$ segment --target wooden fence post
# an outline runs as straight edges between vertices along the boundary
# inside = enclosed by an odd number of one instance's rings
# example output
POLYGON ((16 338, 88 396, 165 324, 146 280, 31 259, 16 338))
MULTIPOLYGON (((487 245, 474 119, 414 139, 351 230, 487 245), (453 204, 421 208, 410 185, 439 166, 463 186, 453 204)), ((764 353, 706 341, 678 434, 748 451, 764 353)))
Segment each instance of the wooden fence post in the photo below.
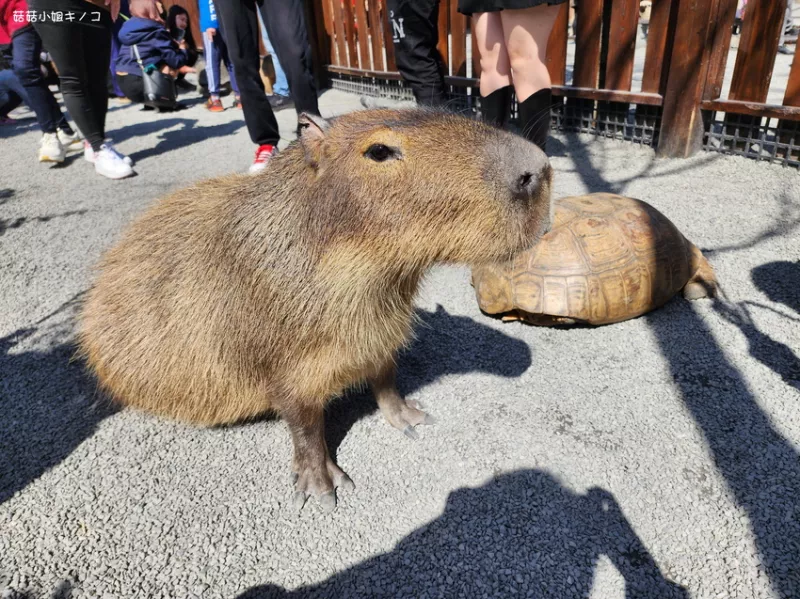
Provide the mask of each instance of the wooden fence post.
POLYGON ((715 27, 722 26, 715 18, 718 10, 719 0, 678 0, 672 8, 677 10, 673 40, 667 63, 668 74, 663 99, 662 121, 657 154, 663 157, 688 157, 702 148, 703 125, 700 108, 708 70, 710 49, 708 40, 715 35, 715 27))

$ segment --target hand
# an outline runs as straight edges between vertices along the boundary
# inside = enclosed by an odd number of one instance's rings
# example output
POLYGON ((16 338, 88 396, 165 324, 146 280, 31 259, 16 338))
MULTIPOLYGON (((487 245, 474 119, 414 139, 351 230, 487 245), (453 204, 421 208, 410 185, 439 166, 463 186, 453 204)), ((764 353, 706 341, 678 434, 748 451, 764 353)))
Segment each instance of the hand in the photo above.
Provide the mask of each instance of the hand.
POLYGON ((212 28, 208 28, 205 32, 207 38, 209 42, 213 41, 213 39, 216 33, 216 28, 210 27, 212 28))
POLYGON ((183 74, 192 73, 196 73, 196 69, 192 67, 186 66, 181 66, 177 71, 178 73, 183 74))
POLYGON ((120 11, 120 4, 121 0, 104 0, 104 4, 109 8, 111 15, 112 21, 116 21, 120 11))
POLYGON ((163 21, 160 16, 157 8, 155 0, 131 0, 129 5, 131 16, 139 17, 154 20, 163 24, 163 21))
POLYGON ((179 42, 178 47, 182 50, 188 50, 188 45, 185 39, 184 39, 179 42))

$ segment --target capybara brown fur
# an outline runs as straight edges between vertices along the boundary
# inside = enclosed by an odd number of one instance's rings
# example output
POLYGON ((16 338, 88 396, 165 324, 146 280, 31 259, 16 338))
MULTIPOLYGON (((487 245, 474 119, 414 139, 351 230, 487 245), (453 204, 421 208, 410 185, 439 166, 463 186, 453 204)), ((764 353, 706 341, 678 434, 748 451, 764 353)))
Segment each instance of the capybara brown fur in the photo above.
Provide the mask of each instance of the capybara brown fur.
POLYGON ((400 397, 394 384, 396 351, 409 341, 413 323, 413 300, 423 274, 436 262, 476 264, 505 259, 530 246, 550 226, 552 170, 543 152, 522 138, 467 118, 428 109, 358 111, 330 121, 302 114, 300 138, 270 160, 267 168, 257 176, 231 175, 205 181, 163 198, 136 220, 99 263, 99 273, 83 304, 79 337, 81 349, 103 388, 117 401, 158 414, 204 425, 230 423, 271 411, 285 419, 293 437, 296 502, 301 506, 313 494, 328 509, 335 505, 334 488, 353 484, 330 459, 323 435, 324 404, 354 385, 368 381, 388 422, 409 434, 427 415, 400 397))

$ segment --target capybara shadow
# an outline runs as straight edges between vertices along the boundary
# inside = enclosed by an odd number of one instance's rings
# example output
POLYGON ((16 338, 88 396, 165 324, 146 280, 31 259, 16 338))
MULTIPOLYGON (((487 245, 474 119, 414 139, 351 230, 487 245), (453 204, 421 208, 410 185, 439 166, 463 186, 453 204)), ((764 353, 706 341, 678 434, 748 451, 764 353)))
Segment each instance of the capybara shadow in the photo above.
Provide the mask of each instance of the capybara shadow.
POLYGON ((287 423, 294 444, 295 504, 300 508, 311 495, 327 509, 335 507, 334 488, 352 489, 353 483, 331 459, 325 440, 325 404, 359 383, 368 383, 387 422, 410 437, 416 426, 433 422, 416 402, 403 400, 396 387, 396 356, 412 336, 414 303, 422 277, 437 263, 476 265, 509 258, 534 243, 550 227, 552 170, 544 153, 528 140, 477 121, 434 109, 359 111, 328 120, 301 114, 299 139, 274 156, 257 176, 235 175, 208 180, 168 195, 139 217, 100 261, 97 277, 84 301, 79 336, 82 353, 104 390, 118 402, 161 415, 207 426, 231 423, 275 411, 287 423))
POLYGON ((688 593, 683 587, 666 578, 628 521, 612 494, 600 488, 593 488, 584 493, 576 493, 562 485, 553 475, 541 470, 521 470, 499 476, 479 488, 462 488, 451 493, 441 516, 402 539, 393 551, 375 556, 320 583, 289 591, 272 584, 254 587, 239 595, 236 599, 280 599, 367 598, 466 597, 477 599, 488 597, 527 596, 534 589, 534 596, 563 599, 586 599, 591 595, 597 560, 605 555, 624 579, 627 597, 657 597, 661 599, 688 599, 688 593))
MULTIPOLYGON (((525 342, 469 317, 450 314, 439 304, 434 311, 417 310, 418 325, 415 330, 414 339, 409 347, 399 352, 397 386, 402 396, 407 397, 444 376, 450 374, 464 374, 472 372, 485 372, 509 378, 522 376, 532 363, 531 349, 525 342)), ((370 390, 354 389, 341 398, 331 403, 326 413, 326 439, 333 456, 354 423, 378 409, 376 402, 370 390)), ((428 404, 423 396, 418 398, 423 405, 434 417, 440 417, 435 404, 428 404)))

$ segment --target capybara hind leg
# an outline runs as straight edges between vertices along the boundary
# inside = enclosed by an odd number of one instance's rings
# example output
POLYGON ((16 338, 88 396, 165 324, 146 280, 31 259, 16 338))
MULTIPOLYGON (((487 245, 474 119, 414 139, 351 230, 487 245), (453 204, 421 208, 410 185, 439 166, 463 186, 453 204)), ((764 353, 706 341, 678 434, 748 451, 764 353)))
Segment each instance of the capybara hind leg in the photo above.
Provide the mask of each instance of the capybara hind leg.
POLYGON ((293 504, 297 510, 302 509, 308 497, 312 496, 317 499, 324 510, 331 511, 336 505, 335 488, 353 489, 354 485, 350 478, 331 460, 324 437, 324 407, 318 403, 310 406, 294 406, 288 414, 283 414, 292 434, 294 449, 292 466, 295 482, 295 490, 293 504))
POLYGON ((404 400, 400 395, 396 386, 394 365, 392 364, 386 367, 375 377, 369 381, 380 409, 387 421, 412 439, 417 439, 418 435, 414 427, 420 424, 434 424, 434 418, 422 411, 420 406, 417 402, 404 400))
POLYGON ((690 244, 691 255, 690 258, 690 269, 693 274, 683 289, 683 297, 689 300, 693 300, 708 297, 714 298, 717 295, 718 283, 716 276, 711 265, 696 246, 690 244))

